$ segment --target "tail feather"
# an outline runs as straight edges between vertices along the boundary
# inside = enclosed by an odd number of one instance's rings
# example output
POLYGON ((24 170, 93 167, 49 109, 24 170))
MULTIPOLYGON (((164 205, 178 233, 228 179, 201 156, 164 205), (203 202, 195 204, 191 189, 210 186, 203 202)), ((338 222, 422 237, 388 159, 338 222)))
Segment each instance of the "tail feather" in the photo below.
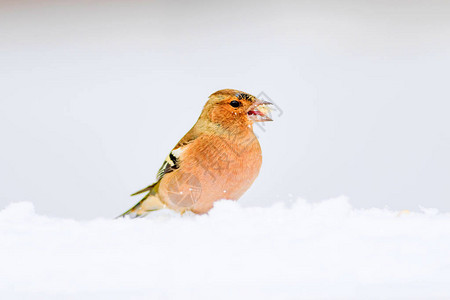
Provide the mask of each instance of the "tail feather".
POLYGON ((165 207, 165 206, 160 200, 157 194, 158 183, 156 183, 141 190, 131 195, 136 195, 148 191, 148 193, 134 206, 124 213, 115 218, 118 218, 128 216, 132 218, 142 217, 146 216, 149 212, 161 209, 165 207))
POLYGON ((142 193, 147 191, 151 191, 155 185, 156 184, 151 185, 134 193, 130 195, 133 196, 134 196, 142 193))

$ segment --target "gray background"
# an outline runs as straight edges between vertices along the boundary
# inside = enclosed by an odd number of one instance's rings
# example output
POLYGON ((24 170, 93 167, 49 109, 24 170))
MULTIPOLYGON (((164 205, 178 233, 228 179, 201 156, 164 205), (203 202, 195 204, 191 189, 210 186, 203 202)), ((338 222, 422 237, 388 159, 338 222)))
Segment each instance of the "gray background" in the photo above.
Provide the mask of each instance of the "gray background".
POLYGON ((345 194, 356 207, 390 207, 396 209, 418 209, 419 205, 450 211, 450 135, 449 131, 450 9, 448 1, 221 1, 213 2, 143 1, 0 1, 0 209, 14 201, 32 201, 39 213, 74 218, 114 217, 139 200, 128 195, 153 182, 157 170, 170 150, 196 120, 209 94, 221 88, 236 88, 256 95, 263 90, 284 112, 259 133, 265 159, 260 176, 241 201, 244 205, 260 206, 301 197, 316 201, 345 194))

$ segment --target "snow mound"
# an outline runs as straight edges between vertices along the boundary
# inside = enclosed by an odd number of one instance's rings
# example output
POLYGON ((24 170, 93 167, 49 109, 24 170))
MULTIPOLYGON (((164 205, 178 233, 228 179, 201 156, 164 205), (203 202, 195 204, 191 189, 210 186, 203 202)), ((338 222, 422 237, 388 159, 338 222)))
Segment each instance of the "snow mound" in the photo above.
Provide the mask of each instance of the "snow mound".
POLYGON ((128 219, 79 221, 46 217, 36 214, 32 204, 27 202, 11 204, 0 212, 0 292, 4 299, 228 299, 232 297, 246 299, 296 299, 300 298, 391 299, 401 298, 416 299, 450 298, 450 216, 431 209, 422 209, 421 213, 405 211, 401 212, 384 209, 353 209, 345 196, 317 203, 311 203, 300 199, 288 206, 277 203, 270 208, 242 207, 237 202, 220 201, 208 215, 178 215, 169 211, 155 212, 145 219, 128 219))

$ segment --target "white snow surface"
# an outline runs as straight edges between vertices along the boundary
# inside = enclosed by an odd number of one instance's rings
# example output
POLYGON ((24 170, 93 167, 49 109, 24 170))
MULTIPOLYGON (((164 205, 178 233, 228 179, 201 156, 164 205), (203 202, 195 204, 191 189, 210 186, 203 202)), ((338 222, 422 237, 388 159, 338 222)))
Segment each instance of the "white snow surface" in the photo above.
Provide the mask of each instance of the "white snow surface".
POLYGON ((170 211, 159 211, 144 219, 99 219, 84 221, 48 217, 36 214, 31 202, 12 203, 0 212, 0 293, 4 299, 274 299, 450 299, 450 214, 442 214, 433 209, 424 209, 420 212, 402 212, 385 209, 354 209, 346 197, 339 197, 313 204, 300 198, 289 205, 277 203, 271 207, 242 207, 238 202, 220 201, 208 215, 178 215, 170 211))

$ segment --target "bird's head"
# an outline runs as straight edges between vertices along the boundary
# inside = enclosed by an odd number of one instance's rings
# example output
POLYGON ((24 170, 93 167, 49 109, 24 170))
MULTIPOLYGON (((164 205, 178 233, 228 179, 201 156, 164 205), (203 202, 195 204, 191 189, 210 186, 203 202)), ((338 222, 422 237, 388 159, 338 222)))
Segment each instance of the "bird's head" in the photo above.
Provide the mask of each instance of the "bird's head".
POLYGON ((212 122, 220 125, 226 128, 248 128, 255 122, 259 122, 272 121, 268 114, 271 109, 267 106, 273 104, 267 101, 263 101, 247 93, 241 91, 230 89, 224 89, 216 92, 211 95, 202 112, 202 116, 207 118, 212 122))

